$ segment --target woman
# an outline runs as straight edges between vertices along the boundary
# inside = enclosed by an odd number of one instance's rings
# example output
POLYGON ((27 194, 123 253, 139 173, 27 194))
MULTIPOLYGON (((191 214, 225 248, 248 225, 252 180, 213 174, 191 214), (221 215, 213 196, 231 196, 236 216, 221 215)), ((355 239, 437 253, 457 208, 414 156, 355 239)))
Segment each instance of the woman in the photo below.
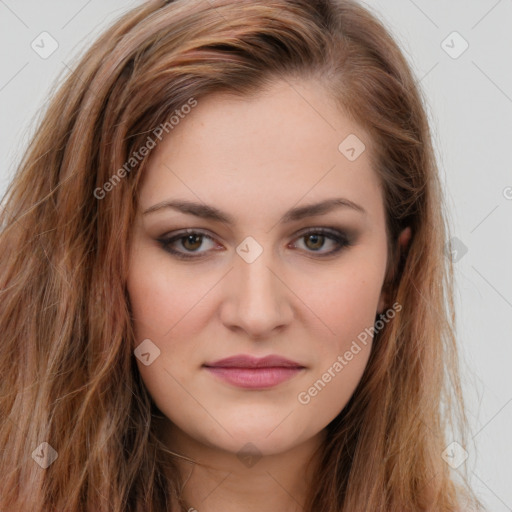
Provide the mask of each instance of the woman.
POLYGON ((402 54, 382 25, 360 5, 348 0, 188 1, 163 2, 159 0, 134 8, 100 37, 57 93, 3 202, 1 243, 2 407, 0 509, 42 511, 286 510, 323 511, 452 511, 481 506, 466 482, 454 483, 450 468, 462 466, 467 427, 458 371, 452 295, 452 269, 443 249, 447 233, 443 201, 426 118, 418 88, 402 54), (460 433, 444 434, 456 418, 460 433))

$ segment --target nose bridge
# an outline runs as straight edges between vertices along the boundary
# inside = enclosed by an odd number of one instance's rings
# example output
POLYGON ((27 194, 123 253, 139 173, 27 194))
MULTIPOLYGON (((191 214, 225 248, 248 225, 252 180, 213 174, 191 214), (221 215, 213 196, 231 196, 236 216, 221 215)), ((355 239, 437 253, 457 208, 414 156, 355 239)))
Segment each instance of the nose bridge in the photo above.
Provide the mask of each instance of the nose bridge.
POLYGON ((238 248, 233 270, 230 277, 231 285, 231 302, 225 305, 226 310, 223 319, 225 323, 240 327, 253 336, 263 336, 275 328, 289 322, 292 316, 292 309, 287 297, 286 287, 276 275, 280 271, 271 249, 258 249, 253 240, 249 240, 246 245, 243 241, 238 248))
POLYGON ((258 305, 265 308, 265 305, 270 306, 272 302, 277 301, 279 292, 276 285, 276 278, 274 273, 270 269, 272 266, 272 257, 269 255, 265 257, 262 255, 252 263, 248 263, 242 260, 237 263, 237 273, 239 277, 238 286, 239 293, 238 297, 240 302, 258 305))

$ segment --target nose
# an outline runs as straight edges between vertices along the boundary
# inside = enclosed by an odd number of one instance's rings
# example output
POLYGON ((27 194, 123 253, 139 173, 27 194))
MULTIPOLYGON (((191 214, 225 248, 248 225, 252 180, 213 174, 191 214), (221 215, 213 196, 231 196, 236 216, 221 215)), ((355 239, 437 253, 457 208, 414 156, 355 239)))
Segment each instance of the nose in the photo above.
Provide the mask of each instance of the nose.
POLYGON ((221 319, 224 325, 231 330, 243 330, 247 337, 258 339, 267 338, 275 331, 281 330, 293 320, 293 307, 290 301, 294 295, 287 285, 283 275, 272 262, 270 252, 264 250, 262 254, 251 264, 236 256, 233 270, 228 273, 224 298, 221 309, 221 319))

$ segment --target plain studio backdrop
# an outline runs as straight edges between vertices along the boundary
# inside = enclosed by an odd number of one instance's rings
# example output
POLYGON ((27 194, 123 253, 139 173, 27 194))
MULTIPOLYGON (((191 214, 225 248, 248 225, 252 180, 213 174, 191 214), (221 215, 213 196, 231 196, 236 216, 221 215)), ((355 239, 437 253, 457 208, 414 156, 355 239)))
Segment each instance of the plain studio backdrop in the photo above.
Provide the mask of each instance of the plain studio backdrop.
MULTIPOLYGON (((420 81, 427 105, 448 206, 452 240, 450 246, 455 262, 457 323, 464 391, 471 423, 471 437, 466 460, 453 473, 468 465, 473 487, 490 512, 512 511, 512 442, 512 373, 509 366, 512 360, 512 55, 512 0, 371 0, 363 3, 382 19, 401 46, 420 81)), ((108 24, 141 1, 115 0, 0 0, 0 155, 0 194, 4 192, 34 128, 34 117, 43 109, 58 77, 72 71, 75 54, 87 47, 108 24)))

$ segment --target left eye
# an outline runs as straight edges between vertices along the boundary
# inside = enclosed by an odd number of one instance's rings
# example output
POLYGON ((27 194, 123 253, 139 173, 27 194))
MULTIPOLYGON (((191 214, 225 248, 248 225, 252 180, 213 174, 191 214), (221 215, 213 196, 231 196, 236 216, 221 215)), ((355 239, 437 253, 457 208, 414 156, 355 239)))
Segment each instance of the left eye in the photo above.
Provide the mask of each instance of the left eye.
MULTIPOLYGON (((205 251, 199 251, 205 239, 213 243, 214 239, 207 234, 199 231, 189 230, 185 230, 170 237, 157 239, 163 249, 177 257, 183 259, 190 259, 199 258, 205 251), (174 247, 177 242, 181 242, 181 246, 185 251, 178 250, 174 247), (194 252, 199 255, 193 255, 194 252)), ((344 233, 338 231, 325 228, 313 228, 299 235, 298 240, 304 240, 307 248, 313 253, 317 253, 321 256, 328 256, 333 254, 350 245, 349 241, 344 233), (325 246, 325 240, 329 240, 335 249, 325 252, 320 252, 320 249, 325 246)))

